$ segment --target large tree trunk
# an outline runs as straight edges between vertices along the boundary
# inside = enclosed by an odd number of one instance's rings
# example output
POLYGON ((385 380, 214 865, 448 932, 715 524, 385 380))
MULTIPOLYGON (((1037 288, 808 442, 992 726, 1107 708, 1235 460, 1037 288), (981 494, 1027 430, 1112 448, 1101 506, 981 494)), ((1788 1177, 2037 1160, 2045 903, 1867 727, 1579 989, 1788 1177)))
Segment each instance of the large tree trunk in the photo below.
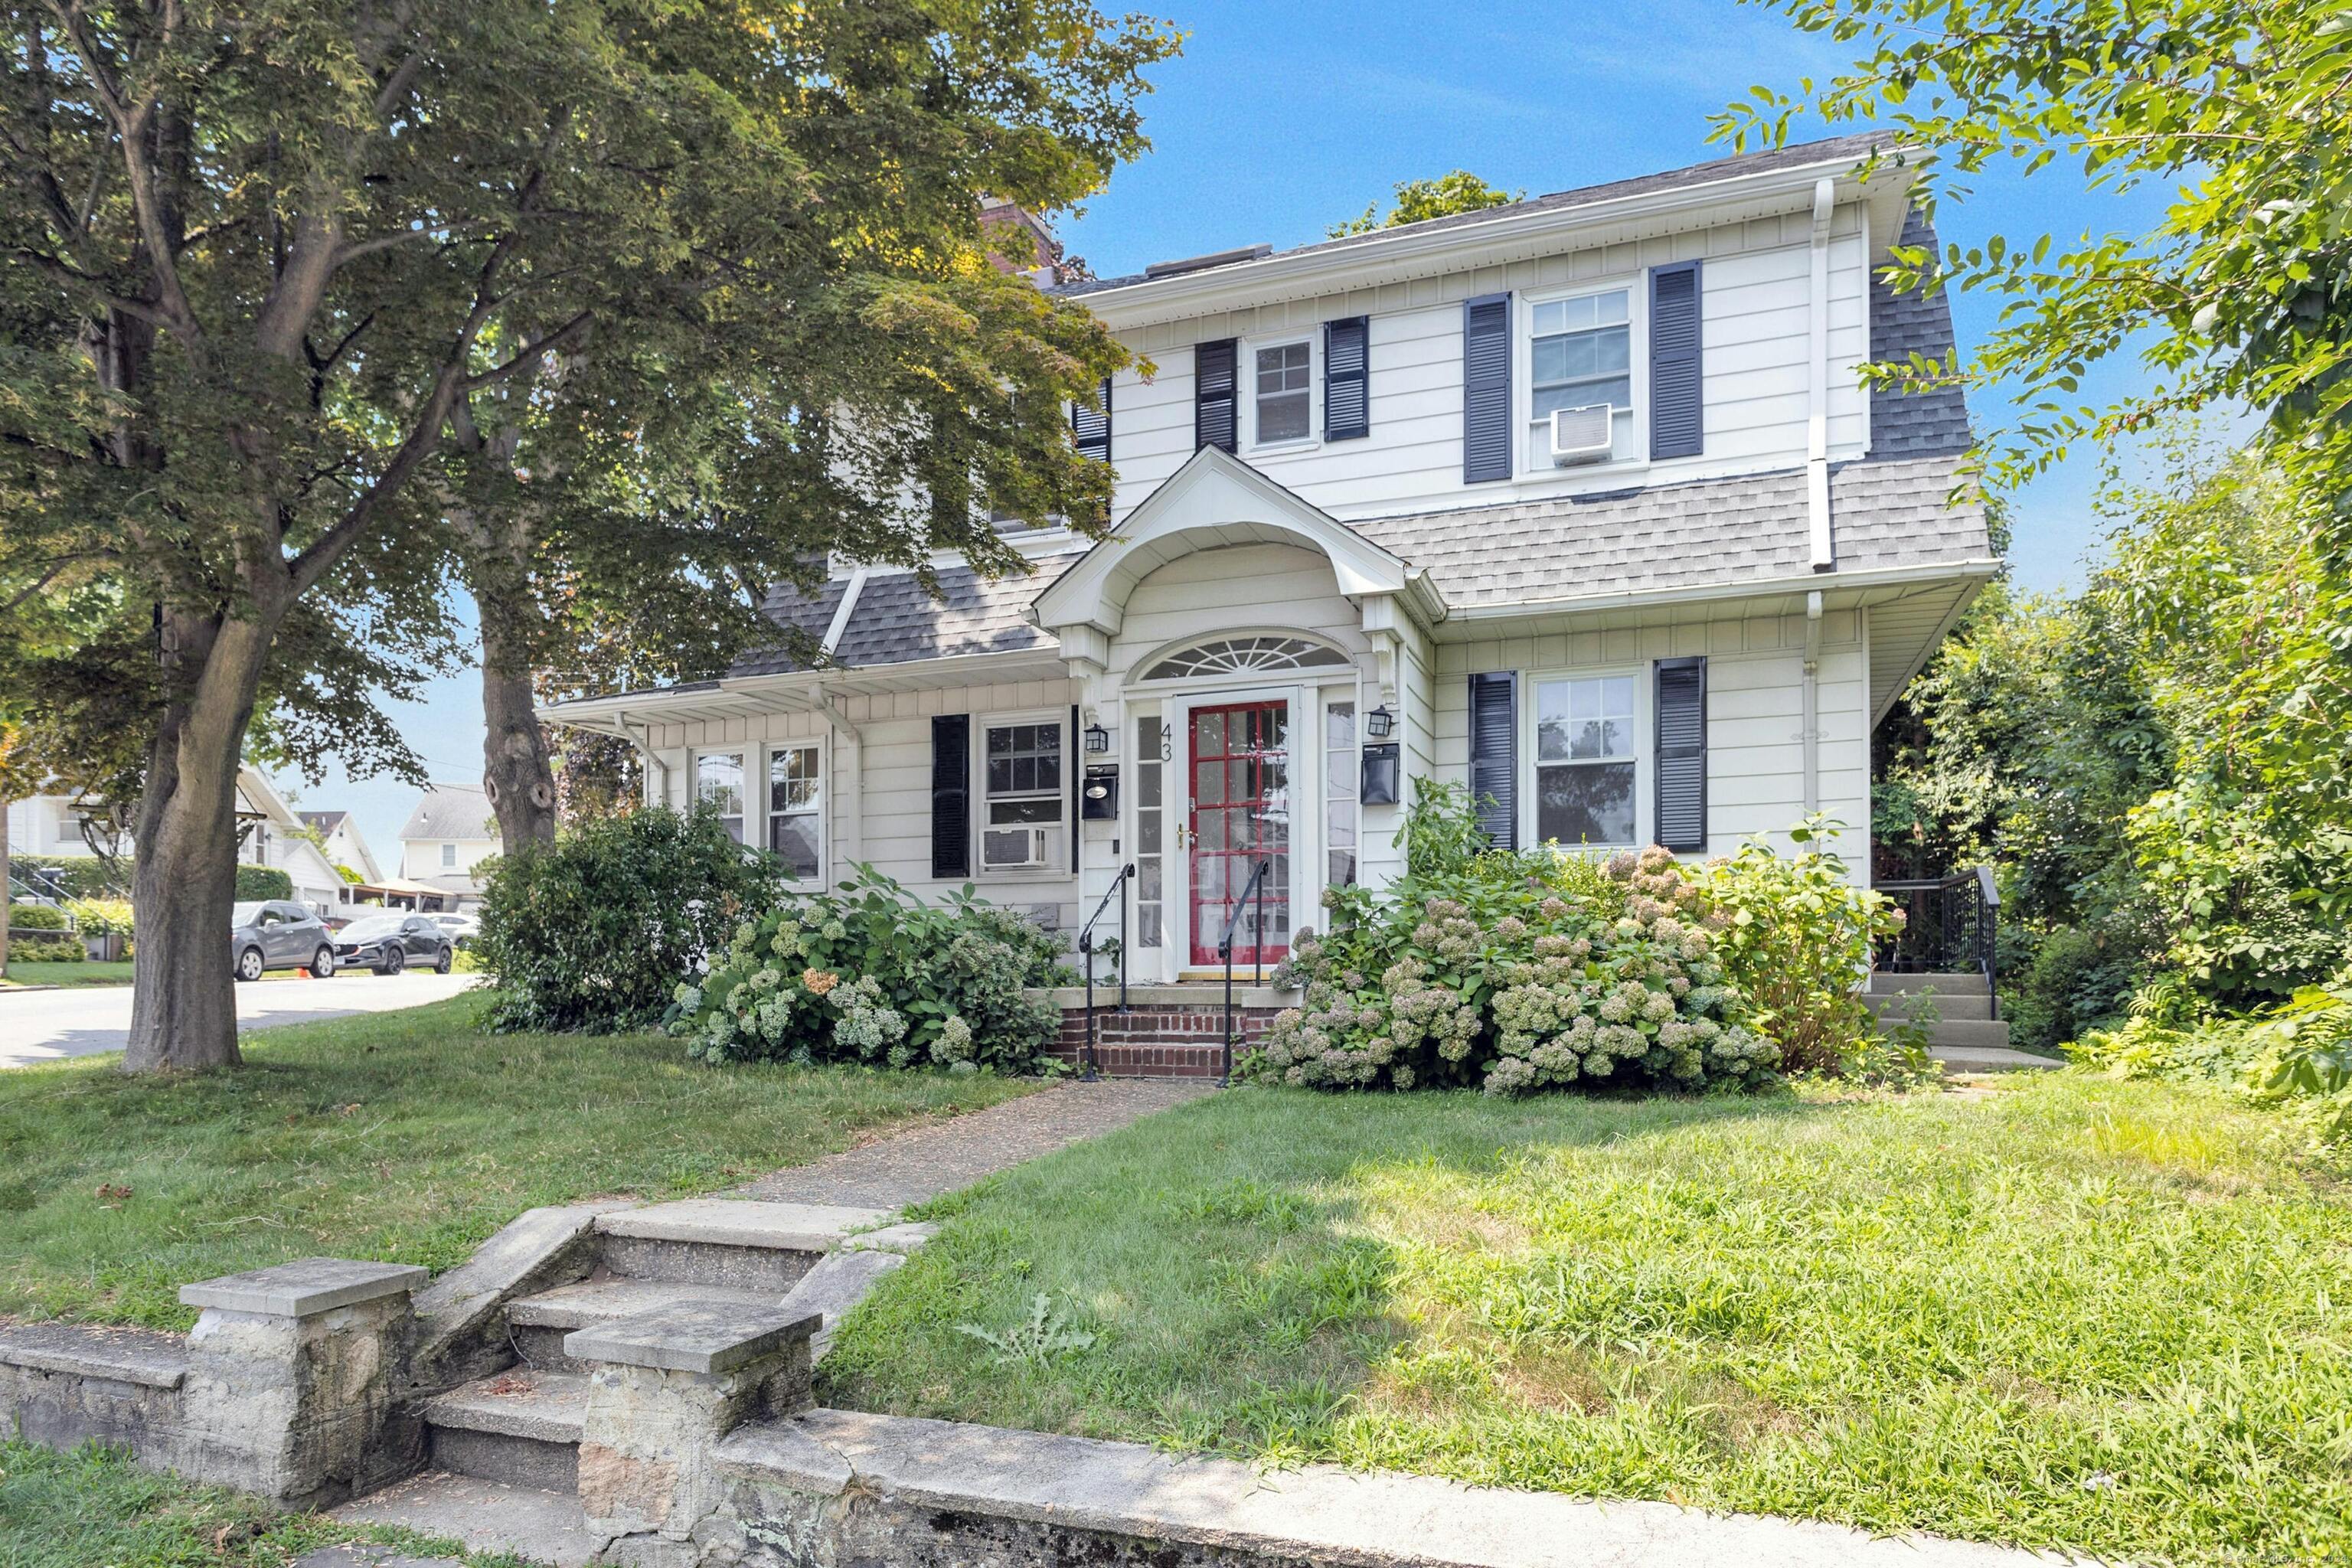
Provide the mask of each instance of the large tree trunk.
POLYGON ((545 731, 534 714, 534 696, 527 640, 513 637, 514 616, 538 614, 527 597, 519 605, 499 604, 502 595, 478 597, 483 630, 484 660, 482 689, 486 726, 484 784, 495 814, 504 852, 511 854, 530 845, 552 843, 557 830, 556 791, 545 731))
POLYGON ((0 980, 5 980, 7 971, 10 937, 9 913, 13 901, 10 879, 11 843, 9 836, 7 812, 10 802, 5 792, 0 792, 0 980))
POLYGON ((123 1066, 129 1073, 186 1070, 239 1065, 228 917, 234 900, 237 781, 243 742, 275 628, 253 620, 229 620, 189 662, 204 671, 192 693, 166 709, 152 747, 134 829, 133 900, 137 924, 131 1027, 123 1066))

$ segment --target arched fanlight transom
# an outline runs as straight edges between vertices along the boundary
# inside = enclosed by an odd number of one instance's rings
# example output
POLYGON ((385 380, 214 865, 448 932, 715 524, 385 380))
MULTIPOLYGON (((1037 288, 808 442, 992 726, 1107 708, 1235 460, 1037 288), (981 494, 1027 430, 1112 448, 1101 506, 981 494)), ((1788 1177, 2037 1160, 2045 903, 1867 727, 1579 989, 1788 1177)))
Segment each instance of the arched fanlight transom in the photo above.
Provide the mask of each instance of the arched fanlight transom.
POLYGON ((1150 665, 1139 679, 1150 680, 1340 667, 1350 662, 1347 655, 1328 646, 1295 637, 1265 635, 1217 639, 1197 644, 1167 655, 1150 665))

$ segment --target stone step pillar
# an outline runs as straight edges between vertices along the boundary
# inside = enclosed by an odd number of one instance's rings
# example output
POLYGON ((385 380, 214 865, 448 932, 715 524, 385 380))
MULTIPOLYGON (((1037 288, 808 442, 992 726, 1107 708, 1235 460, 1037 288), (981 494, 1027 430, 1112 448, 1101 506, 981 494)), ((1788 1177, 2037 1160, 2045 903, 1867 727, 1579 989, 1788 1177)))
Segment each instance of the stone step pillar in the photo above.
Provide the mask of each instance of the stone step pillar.
POLYGON ((189 1337, 181 1451, 171 1463, 184 1475, 304 1508, 349 1498, 366 1475, 393 1401, 394 1384, 412 1327, 411 1292, 429 1278, 422 1267, 313 1258, 184 1286, 179 1300, 202 1312, 189 1337))
POLYGON ((588 1530, 614 1538, 603 1560, 632 1568, 689 1568, 740 1531, 725 1507, 728 1493, 713 1453, 719 1441, 740 1424, 794 1415, 813 1403, 811 1342, 822 1314, 774 1307, 687 1303, 570 1333, 562 1342, 565 1354, 591 1367, 580 1452, 578 1490, 588 1530))

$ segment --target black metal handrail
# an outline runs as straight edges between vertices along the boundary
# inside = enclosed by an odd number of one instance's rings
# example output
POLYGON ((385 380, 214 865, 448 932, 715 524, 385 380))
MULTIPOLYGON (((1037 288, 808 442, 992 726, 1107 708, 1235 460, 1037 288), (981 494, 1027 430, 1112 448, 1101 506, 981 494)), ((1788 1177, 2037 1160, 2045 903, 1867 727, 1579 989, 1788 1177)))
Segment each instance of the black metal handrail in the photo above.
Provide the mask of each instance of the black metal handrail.
POLYGON ((1263 976, 1264 921, 1264 881, 1271 865, 1270 859, 1258 860, 1223 929, 1217 948, 1223 966, 1223 1035, 1221 1084, 1230 1084, 1234 1052, 1233 954, 1234 932, 1244 912, 1255 900, 1257 909, 1253 944, 1253 984, 1261 983, 1263 976))
POLYGON ((1997 945, 2000 901, 1990 866, 1981 865, 1941 878, 1880 881, 1874 886, 1905 910, 1905 930, 1882 942, 1877 957, 1878 966, 1895 972, 1948 972, 1970 968, 1983 974, 1993 1018, 1998 1019, 1997 945))
POLYGON ((1137 871, 1134 861, 1122 865, 1097 908, 1082 928, 1076 944, 1086 976, 1086 1037, 1082 1079, 1088 1082, 1099 1078, 1097 1016, 1094 996, 1094 929, 1115 897, 1118 898, 1119 925, 1118 949, 1119 1011, 1128 1011, 1128 900, 1121 894, 1137 871))

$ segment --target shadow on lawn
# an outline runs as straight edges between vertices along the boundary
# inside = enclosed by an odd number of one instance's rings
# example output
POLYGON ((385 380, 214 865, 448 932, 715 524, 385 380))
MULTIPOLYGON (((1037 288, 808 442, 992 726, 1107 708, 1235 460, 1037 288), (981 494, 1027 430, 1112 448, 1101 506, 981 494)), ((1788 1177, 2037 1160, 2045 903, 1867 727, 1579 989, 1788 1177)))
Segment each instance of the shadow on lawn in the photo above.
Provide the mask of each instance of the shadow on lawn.
POLYGON ((1328 1454, 1336 1423, 1404 1342, 1430 1330, 1429 1302, 1397 1300, 1398 1281, 1433 1247, 1503 1268, 1528 1245, 1524 1228, 1480 1209, 1475 1189, 1521 1166, 1535 1173, 1560 1152, 1631 1144, 1707 1127, 1820 1121, 1843 1108, 1793 1100, 1641 1096, 1497 1101, 1475 1093, 1336 1094, 1249 1088, 1219 1094, 1030 1163, 928 1207, 948 1227, 840 1342, 825 1373, 829 1400, 902 1414, 1014 1424, 1286 1460, 1328 1454), (999 1334, 1018 1325, 1042 1294, 1094 1342, 1085 1352, 1024 1363, 983 1351, 964 1324, 999 1334), (1411 1195, 1401 1225, 1396 1194, 1411 1195))

